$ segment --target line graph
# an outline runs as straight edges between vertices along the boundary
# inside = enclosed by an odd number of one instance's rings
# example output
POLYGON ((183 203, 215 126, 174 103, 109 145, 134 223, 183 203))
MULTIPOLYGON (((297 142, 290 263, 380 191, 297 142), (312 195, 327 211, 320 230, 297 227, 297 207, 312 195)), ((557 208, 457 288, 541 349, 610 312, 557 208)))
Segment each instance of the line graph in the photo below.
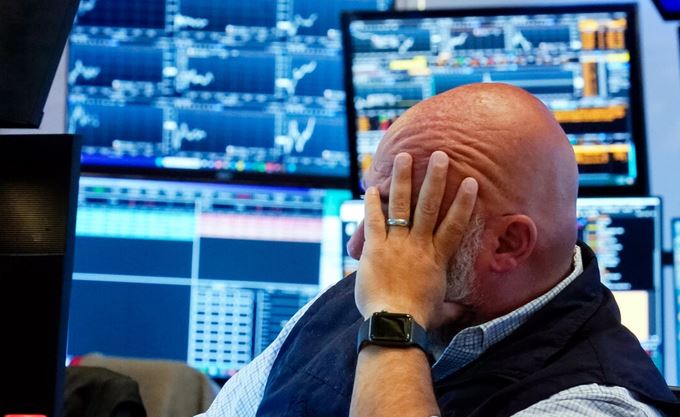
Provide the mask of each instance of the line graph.
POLYGON ((525 51, 531 51, 533 46, 531 42, 526 38, 522 32, 518 30, 519 31, 514 32, 510 39, 510 43, 512 48, 520 48, 525 51))
POLYGON ((196 85, 198 86, 205 87, 209 86, 210 84, 214 82, 215 78, 214 74, 212 72, 208 72, 204 74, 200 74, 196 69, 189 69, 191 70, 183 71, 179 72, 177 79, 177 86, 178 90, 184 90, 196 85))
POLYGON ((166 129, 171 131, 170 139, 172 150, 181 150, 183 142, 199 142, 204 140, 209 136, 205 130, 194 128, 190 128, 187 123, 180 123, 178 129, 176 123, 166 122, 165 126, 166 129))
POLYGON ((312 28, 317 20, 318 18, 318 14, 312 13, 309 17, 305 18, 299 15, 295 15, 291 21, 281 21, 277 22, 277 28, 285 32, 289 36, 295 36, 298 32, 300 28, 312 28))
POLYGON ((91 66, 86 66, 81 59, 74 62, 74 68, 69 72, 68 79, 68 83, 72 85, 77 83, 79 76, 86 80, 92 80, 96 78, 101 72, 101 67, 91 66))
POLYGON ((292 78, 280 78, 276 79, 275 83, 276 87, 285 90, 290 96, 295 95, 296 90, 298 82, 303 79, 307 75, 313 73, 317 68, 317 61, 310 61, 309 63, 301 65, 302 66, 292 69, 292 78))
POLYGON ((97 0, 83 0, 79 3, 77 15, 81 16, 95 9, 97 2, 97 0))
POLYGON ((178 13, 174 19, 174 24, 176 29, 180 30, 184 28, 197 29, 203 29, 207 27, 210 23, 209 19, 205 18, 199 18, 183 15, 178 13))
POLYGON ((110 87, 116 82, 124 81, 138 83, 160 83, 163 79, 163 48, 156 46, 152 47, 131 43, 122 43, 101 45, 97 44, 85 44, 72 42, 70 47, 71 61, 68 81, 70 85, 104 86, 110 87))
POLYGON ((279 135, 275 137, 275 145, 281 147, 284 154, 291 154, 295 149, 295 152, 300 153, 304 152, 307 143, 313 135, 316 124, 316 118, 312 117, 307 120, 307 122, 305 127, 301 132, 298 120, 294 119, 288 122, 287 130, 287 134, 283 135, 279 135))
POLYGON ((451 37, 445 44, 443 49, 447 51, 451 52, 457 47, 461 46, 465 44, 468 38, 469 34, 467 32, 463 32, 459 34, 451 37))
MULTIPOLYGON (((282 0, 278 0, 289 4, 292 10, 290 12, 292 16, 314 16, 315 20, 313 25, 307 26, 300 25, 295 35, 308 36, 324 36, 333 37, 339 35, 340 25, 340 16, 343 11, 380 10, 385 10, 389 8, 393 2, 392 0, 282 0)), ((269 0, 274 4, 275 0, 269 0)))
POLYGON ((271 149, 275 130, 275 122, 274 115, 260 108, 251 110, 236 109, 210 110, 200 110, 180 109, 172 121, 167 121, 168 127, 176 129, 174 145, 168 138, 173 136, 173 132, 165 131, 168 148, 178 150, 181 145, 181 152, 191 152, 224 154, 227 147, 231 146, 239 148, 260 149, 271 149), (169 123, 176 123, 175 127, 169 123), (184 123, 186 128, 181 128, 184 123))
POLYGON ((273 94, 275 89, 275 76, 276 54, 270 51, 230 50, 225 52, 212 49, 189 48, 194 50, 187 53, 189 56, 186 65, 181 65, 177 85, 179 90, 232 92, 237 93, 262 94, 273 94))
POLYGON ((207 32, 224 32, 227 27, 237 27, 249 29, 258 28, 273 28, 277 26, 276 17, 277 6, 279 2, 275 0, 250 0, 244 1, 230 0, 226 1, 212 0, 193 0, 191 1, 180 1, 178 10, 179 22, 175 19, 175 25, 178 30, 186 29, 207 32))
POLYGON ((122 28, 152 28, 161 29, 165 27, 166 4, 166 0, 136 0, 132 1, 110 0, 81 0, 79 5, 77 14, 76 25, 83 26, 117 27, 122 28))
POLYGON ((88 113, 83 106, 77 105, 72 109, 69 119, 68 126, 68 130, 70 133, 74 133, 81 128, 91 127, 96 128, 100 126, 100 121, 98 116, 88 113))
POLYGON ((353 35, 360 40, 369 41, 372 47, 372 48, 380 50, 395 50, 401 53, 406 53, 415 43, 415 39, 411 37, 407 37, 400 34, 389 34, 367 33, 358 32, 353 35))
POLYGON ((291 97, 290 92, 293 92, 295 96, 311 96, 328 98, 339 97, 335 100, 343 100, 344 94, 342 66, 342 57, 335 55, 323 55, 308 53, 306 54, 295 54, 291 55, 289 62, 286 63, 286 69, 283 73, 285 78, 293 80, 293 90, 287 91, 277 88, 280 92, 287 93, 287 97, 291 97))

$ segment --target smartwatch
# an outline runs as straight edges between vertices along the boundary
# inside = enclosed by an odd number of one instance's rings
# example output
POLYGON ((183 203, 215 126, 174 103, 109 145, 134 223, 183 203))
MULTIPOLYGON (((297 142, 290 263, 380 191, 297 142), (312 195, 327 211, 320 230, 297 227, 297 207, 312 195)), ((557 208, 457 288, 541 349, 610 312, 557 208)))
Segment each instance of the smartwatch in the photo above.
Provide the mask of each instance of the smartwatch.
POLYGON ((375 313, 361 325, 358 333, 357 342, 357 353, 364 347, 368 345, 374 345, 399 348, 418 347, 426 354, 430 363, 433 363, 433 357, 429 350, 427 335, 425 329, 416 322, 411 315, 402 313, 392 313, 384 311, 380 311, 375 313))

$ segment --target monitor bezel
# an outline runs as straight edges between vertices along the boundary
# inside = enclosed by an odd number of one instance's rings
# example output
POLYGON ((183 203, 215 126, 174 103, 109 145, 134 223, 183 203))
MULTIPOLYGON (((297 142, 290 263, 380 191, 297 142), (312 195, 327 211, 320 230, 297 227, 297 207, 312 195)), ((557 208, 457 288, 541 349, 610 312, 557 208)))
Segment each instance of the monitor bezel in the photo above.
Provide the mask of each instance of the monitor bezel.
POLYGON ((578 197, 606 197, 645 196, 649 195, 649 184, 644 107, 640 51, 640 37, 638 25, 638 7, 636 3, 613 3, 594 5, 563 5, 547 6, 487 7, 448 9, 439 9, 420 11, 356 12, 344 12, 341 18, 341 24, 343 40, 345 99, 350 160, 350 185, 354 199, 364 194, 360 184, 360 169, 358 159, 356 110, 354 106, 354 90, 352 68, 352 40, 348 29, 352 22, 360 20, 410 19, 482 16, 575 13, 621 12, 627 13, 628 25, 625 37, 630 56, 630 108, 633 142, 635 147, 637 176, 634 184, 618 186, 607 185, 603 186, 580 185, 578 197))

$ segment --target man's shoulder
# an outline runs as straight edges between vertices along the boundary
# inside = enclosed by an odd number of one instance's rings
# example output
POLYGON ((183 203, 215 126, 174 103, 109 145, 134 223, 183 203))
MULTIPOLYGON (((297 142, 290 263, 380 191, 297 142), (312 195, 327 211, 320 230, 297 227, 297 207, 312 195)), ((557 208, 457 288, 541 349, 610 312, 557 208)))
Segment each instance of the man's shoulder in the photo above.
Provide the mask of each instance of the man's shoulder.
POLYGON ((341 280, 322 291, 311 304, 301 319, 308 320, 322 309, 324 314, 329 314, 328 311, 334 309, 356 309, 354 302, 354 291, 355 277, 356 273, 352 273, 341 280))

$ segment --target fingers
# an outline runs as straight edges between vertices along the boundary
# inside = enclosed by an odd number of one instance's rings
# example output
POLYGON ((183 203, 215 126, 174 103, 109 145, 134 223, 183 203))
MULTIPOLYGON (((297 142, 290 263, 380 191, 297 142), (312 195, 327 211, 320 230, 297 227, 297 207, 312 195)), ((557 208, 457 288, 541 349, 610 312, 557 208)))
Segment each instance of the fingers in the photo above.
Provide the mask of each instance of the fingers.
POLYGON ((354 260, 359 260, 362 252, 365 241, 364 228, 364 222, 363 220, 358 224, 356 229, 348 241, 346 247, 347 252, 354 260))
POLYGON ((478 186, 477 181, 473 178, 467 176, 461 183, 458 189, 456 196, 443 221, 438 228, 435 234, 434 242, 439 252, 447 256, 458 250, 459 245, 467 227, 474 208, 477 197, 478 186))
POLYGON ((370 187, 365 191, 364 202, 364 206, 365 216, 363 222, 363 229, 366 242, 374 241, 376 239, 384 240, 386 233, 385 219, 382 210, 379 193, 376 187, 370 187))
POLYGON ((447 155, 441 151, 436 151, 431 155, 425 179, 421 188, 413 220, 412 234, 416 236, 431 239, 439 213, 442 199, 445 192, 449 159, 447 155))
MULTIPOLYGON (((410 221, 411 201, 411 182, 412 160, 411 156, 406 153, 400 153, 395 157, 389 195, 388 214, 388 218, 393 219, 402 219, 410 221)), ((389 233, 393 233, 408 234, 410 228, 402 226, 390 226, 389 233)))

